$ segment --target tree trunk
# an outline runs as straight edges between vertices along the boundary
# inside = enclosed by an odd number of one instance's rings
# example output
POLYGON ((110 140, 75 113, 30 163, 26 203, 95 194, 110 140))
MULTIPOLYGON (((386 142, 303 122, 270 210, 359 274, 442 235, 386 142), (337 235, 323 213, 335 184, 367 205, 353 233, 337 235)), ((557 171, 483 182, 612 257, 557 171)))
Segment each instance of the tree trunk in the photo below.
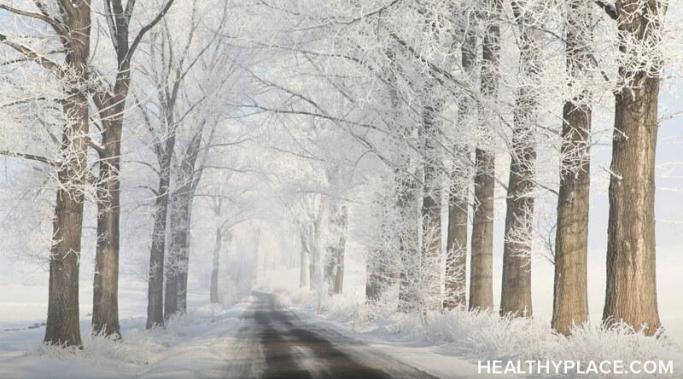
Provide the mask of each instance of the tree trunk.
MULTIPOLYGON (((419 216, 418 209, 418 183, 409 173, 396 170, 397 205, 399 217, 396 234, 398 241, 400 275, 399 278, 398 311, 406 313, 413 312, 417 307, 419 302, 420 264, 420 257, 418 227, 419 216)), ((405 171, 409 170, 409 162, 406 161, 405 171)))
POLYGON ((306 239, 306 235, 305 231, 302 225, 299 232, 300 236, 300 267, 299 288, 309 288, 309 276, 310 254, 307 245, 306 239))
MULTIPOLYGON (((492 137, 493 121, 497 116, 487 108, 480 107, 480 122, 485 140, 478 146, 475 152, 475 170, 474 185, 475 205, 473 211, 472 241, 471 245, 469 310, 489 310, 493 308, 492 264, 493 260, 493 229, 495 201, 495 155, 486 144, 492 137)), ((492 104, 497 104, 498 91, 500 78, 499 72, 500 60, 500 26, 497 20, 502 11, 502 0, 487 0, 486 28, 484 32, 482 47, 481 88, 483 97, 492 104)))
POLYGON ((60 166, 58 174, 60 186, 57 192, 53 228, 53 243, 50 253, 50 266, 48 312, 44 342, 50 344, 73 346, 81 346, 79 316, 79 268, 83 215, 84 187, 86 183, 89 124, 88 99, 82 91, 87 86, 90 45, 90 1, 80 1, 65 6, 69 7, 70 17, 65 21, 69 30, 80 31, 70 36, 71 40, 67 42, 66 61, 70 76, 64 84, 66 99, 62 104, 66 122, 63 133, 60 155, 64 162, 60 166))
POLYGON ((219 298, 218 287, 218 281, 220 266, 220 258, 222 247, 223 236, 222 227, 217 227, 215 233, 215 240, 213 252, 212 263, 212 267, 210 283, 210 301, 212 304, 216 304, 220 302, 219 298))
POLYGON ((155 201, 154 212, 154 223, 152 235, 152 244, 150 254, 148 285, 148 296, 147 319, 146 325, 147 329, 157 326, 164 326, 163 307, 164 265, 165 261, 167 219, 168 209, 168 199, 169 179, 162 171, 162 175, 159 179, 159 183, 158 187, 159 195, 155 201))
POLYGON ((441 289, 441 193, 440 189, 441 183, 438 165, 440 161, 436 147, 437 129, 437 107, 432 102, 424 106, 423 115, 422 134, 424 150, 424 187, 422 210, 422 251, 420 296, 424 310, 438 310, 442 308, 441 289))
POLYGON ((154 208, 154 223, 152 235, 152 244, 150 252, 150 258, 148 284, 148 301, 146 329, 164 325, 164 275, 166 248, 166 241, 170 192, 171 163, 175 144, 175 135, 171 134, 166 140, 164 145, 158 144, 155 149, 159 165, 159 181, 154 208))
POLYGON ((395 228, 389 227, 389 222, 391 220, 390 204, 387 204, 389 197, 384 194, 383 191, 379 191, 375 197, 374 206, 377 213, 373 212, 373 216, 381 221, 377 230, 377 235, 371 250, 368 253, 366 259, 366 270, 365 285, 366 303, 371 304, 375 304, 383 299, 384 295, 391 284, 389 271, 398 269, 395 264, 393 250, 392 238, 398 235, 395 228))
MULTIPOLYGON (((445 290, 444 309, 450 310, 460 307, 466 307, 466 265, 468 222, 468 198, 467 194, 462 193, 452 193, 450 197, 448 226, 447 249, 445 279, 445 290)), ((459 188, 458 192, 462 190, 467 191, 467 189, 459 188)))
MULTIPOLYGON (((458 155, 454 164, 455 168, 450 178, 451 186, 449 193, 449 211, 445 281, 445 291, 444 308, 450 310, 459 307, 466 308, 466 262, 469 213, 469 188, 471 176, 468 157, 471 153, 470 147, 461 142, 455 146, 454 151, 458 155)), ((473 73, 476 62, 477 50, 477 35, 475 23, 468 24, 468 28, 463 30, 464 40, 461 49, 461 63, 463 70, 469 79, 473 79, 473 73)), ((464 97, 459 104, 458 121, 460 126, 466 129, 469 125, 468 120, 475 109, 472 99, 464 97)))
POLYGON ((189 244, 189 213, 186 189, 182 186, 173 194, 170 209, 170 244, 169 257, 165 272, 164 313, 165 320, 182 311, 179 302, 183 289, 181 283, 185 269, 185 258, 189 244))
POLYGON ((409 160, 406 159, 405 172, 396 171, 397 203, 399 218, 397 228, 398 243, 400 259, 399 296, 398 311, 406 313, 412 312, 417 308, 419 301, 418 287, 420 282, 420 253, 418 241, 418 223, 420 215, 418 213, 418 182, 407 172, 410 168, 409 160))
MULTIPOLYGON (((556 239, 554 259, 555 269, 553 315, 551 326, 558 332, 568 335, 574 325, 580 325, 588 321, 587 266, 587 255, 589 214, 591 115, 590 94, 584 90, 580 95, 565 104, 563 112, 562 144, 556 239)), ((583 0, 574 0, 568 3, 568 17, 566 42, 567 68, 570 80, 570 87, 574 86, 577 79, 583 79, 586 75, 586 71, 591 65, 590 47, 592 43, 592 21, 590 4, 583 0)))
POLYGON ((60 345, 81 346, 79 315, 79 267, 83 214, 83 191, 86 160, 88 124, 87 114, 87 99, 80 94, 72 96, 64 111, 71 120, 63 137, 63 154, 72 156, 59 173, 60 188, 57 194, 53 232, 53 244, 50 254, 50 267, 48 313, 45 338, 46 343, 60 345))
POLYGON ((164 322, 163 311, 163 289, 164 267, 166 243, 166 233, 168 206, 168 198, 169 178, 162 175, 159 181, 159 195, 155 202, 154 221, 149 269, 148 288, 147 329, 151 328, 155 326, 163 326, 164 322))
POLYGON ((541 56, 537 39, 535 36, 534 23, 529 5, 522 1, 513 1, 513 9, 520 31, 519 41, 520 45, 520 62, 522 83, 518 89, 514 112, 514 124, 512 142, 512 154, 507 199, 501 305, 500 313, 504 315, 523 316, 530 317, 532 313, 531 290, 531 251, 533 240, 534 192, 535 188, 536 136, 537 113, 539 90, 538 84, 541 68, 541 56))
POLYGON ((321 206, 312 225, 312 239, 310 247, 311 256, 309 270, 310 277, 309 280, 310 289, 314 291, 320 290, 322 284, 321 259, 322 261, 321 252, 321 229, 322 215, 323 211, 321 206))
POLYGON ((179 163, 178 184, 173 196, 170 221, 171 225, 171 251, 167 268, 164 312, 167 319, 177 313, 185 314, 187 310, 187 296, 189 260, 191 237, 191 220, 194 194, 199 181, 200 175, 196 169, 196 165, 200 150, 202 139, 203 128, 200 128, 192 137, 179 163))
POLYGON ((96 263, 93 290, 93 300, 92 329, 94 333, 101 333, 108 336, 120 336, 118 312, 119 241, 120 201, 120 163, 123 116, 125 109, 125 98, 113 97, 111 103, 107 102, 100 114, 104 128, 102 135, 102 143, 104 150, 100 153, 99 172, 99 178, 97 188, 97 206, 98 210, 97 227, 96 263))
POLYGON ((348 210, 346 205, 331 205, 329 217, 330 225, 330 230, 332 235, 338 237, 327 247, 327 253, 326 276, 328 287, 328 292, 330 295, 337 294, 341 294, 343 290, 344 266, 346 243, 346 236, 348 225, 348 210))
POLYGON ((189 265, 191 237, 192 203, 193 203, 194 193, 191 193, 186 199, 186 204, 184 205, 185 219, 185 233, 184 244, 181 250, 180 261, 180 270, 178 274, 178 297, 177 302, 178 312, 181 314, 187 314, 187 302, 189 270, 189 265))
POLYGON ((373 304, 381 300, 385 290, 385 284, 384 277, 382 270, 380 258, 381 252, 377 251, 371 254, 372 256, 368 258, 366 265, 366 281, 365 285, 366 303, 373 304))
POLYGON ((493 154, 483 149, 476 149, 476 156, 475 197, 477 201, 473 213, 472 246, 470 268, 469 310, 491 310, 493 306, 492 268, 493 264, 493 236, 495 177, 495 158, 493 154))
POLYGON ((620 50, 633 62, 631 67, 620 67, 620 76, 626 83, 625 87, 616 94, 615 130, 614 134, 609 195, 610 204, 608 234, 606 295, 603 319, 607 322, 623 322, 637 329, 644 327, 644 332, 651 335, 655 333, 661 325, 657 309, 655 227, 654 209, 655 199, 655 160, 658 124, 658 99, 660 86, 661 70, 657 67, 657 73, 643 71, 643 67, 655 59, 661 64, 661 56, 639 57, 640 49, 644 47, 649 48, 660 44, 661 19, 666 11, 666 2, 655 0, 644 1, 629 0, 623 1, 618 23, 621 40, 620 50))

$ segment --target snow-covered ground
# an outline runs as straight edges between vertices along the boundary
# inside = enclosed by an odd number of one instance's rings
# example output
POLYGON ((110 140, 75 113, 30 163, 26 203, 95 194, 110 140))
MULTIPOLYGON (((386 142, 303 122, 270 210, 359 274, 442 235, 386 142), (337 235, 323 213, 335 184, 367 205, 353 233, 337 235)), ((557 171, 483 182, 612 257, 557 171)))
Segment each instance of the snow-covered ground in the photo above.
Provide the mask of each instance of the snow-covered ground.
MULTIPOLYGON (((0 378, 171 378, 224 377, 226 362, 233 356, 229 348, 233 343, 232 339, 240 326, 240 316, 247 305, 241 304, 230 307, 208 306, 208 293, 194 291, 189 298, 190 315, 171 320, 165 329, 157 329, 149 331, 145 329, 146 288, 126 286, 123 282, 120 295, 122 300, 121 321, 123 340, 118 342, 105 338, 90 335, 89 305, 83 301, 81 308, 81 331, 84 341, 84 350, 65 350, 42 346, 47 290, 42 286, 32 286, 6 285, 0 287, 0 378)), ((81 288, 81 297, 85 300, 90 294, 87 286, 81 288)))
MULTIPOLYGON (((260 354, 258 350, 241 352, 239 331, 248 327, 242 314, 250 308, 250 298, 231 307, 209 306, 207 292, 193 291, 190 297, 190 314, 170 321, 165 329, 145 330, 146 288, 122 282, 121 295, 123 307, 121 313, 123 340, 118 342, 89 334, 89 304, 82 305, 82 333, 84 340, 84 350, 65 350, 41 346, 46 292, 43 286, 0 285, 0 378, 162 378, 229 377, 230 363, 244 358, 240 354, 260 354)), ((355 293, 319 302, 310 293, 291 291, 278 293, 280 301, 295 311, 301 320, 319 330, 339 333, 363 342, 379 353, 438 377, 449 378, 477 377, 478 361, 495 360, 643 360, 673 360, 675 369, 674 376, 683 368, 683 352, 671 338, 656 339, 616 331, 606 332, 597 327, 581 329, 571 339, 552 334, 547 325, 535 321, 501 319, 495 315, 458 312, 430 315, 427 321, 415 316, 398 315, 390 311, 391 305, 371 309, 364 305, 362 293, 355 293)), ((89 288, 84 286, 81 295, 84 300, 89 298, 89 288)))

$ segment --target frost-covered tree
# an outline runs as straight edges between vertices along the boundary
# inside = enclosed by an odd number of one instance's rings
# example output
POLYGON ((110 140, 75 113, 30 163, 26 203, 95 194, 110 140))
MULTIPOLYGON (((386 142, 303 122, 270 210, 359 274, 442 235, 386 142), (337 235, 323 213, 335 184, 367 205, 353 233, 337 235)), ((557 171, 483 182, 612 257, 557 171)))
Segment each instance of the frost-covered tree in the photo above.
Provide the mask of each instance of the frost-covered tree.
POLYGON ((30 156, 19 152, 9 152, 5 155, 28 158, 50 164, 54 169, 58 184, 54 211, 52 243, 50 251, 50 275, 47 325, 44 341, 49 344, 66 345, 81 345, 79 317, 79 266, 85 192, 88 183, 87 154, 90 142, 89 133, 90 124, 88 103, 89 77, 91 15, 90 0, 53 2, 35 1, 25 7, 17 8, 12 4, 2 3, 0 9, 4 18, 0 41, 4 49, 12 50, 14 54, 6 55, 11 64, 36 65, 47 71, 58 81, 61 92, 56 99, 50 99, 61 107, 63 126, 59 138, 59 150, 51 157, 30 156), (33 31, 26 34, 19 28, 11 29, 25 21, 39 23, 33 31))
POLYGON ((502 286, 500 314, 505 315, 532 316, 531 292, 531 253, 533 237, 534 198, 533 194, 536 184, 537 126, 539 115, 540 79, 543 66, 541 46, 542 33, 538 30, 543 27, 540 5, 534 2, 520 1, 511 1, 514 19, 519 31, 518 42, 520 54, 519 67, 521 83, 517 91, 513 114, 513 128, 510 172, 507 193, 507 206, 505 222, 505 239, 502 286))
MULTIPOLYGON (((495 133, 496 115, 488 106, 481 106, 479 114, 480 118, 479 134, 481 135, 475 150, 474 199, 472 227, 469 294, 469 309, 477 309, 484 310, 493 308, 493 235, 495 183, 495 151, 492 140, 495 133)), ((485 3, 483 22, 482 51, 482 59, 480 76, 482 101, 489 104, 497 104, 499 88, 501 64, 500 49, 500 20, 503 8, 503 0, 490 0, 485 3)))
POLYGON ((586 86, 594 72, 593 49, 594 19, 593 14, 597 8, 592 2, 579 0, 566 2, 566 66, 569 90, 571 97, 564 105, 563 114, 560 184, 558 199, 556 236, 554 258, 555 277, 552 328, 564 334, 569 334, 573 326, 583 324, 588 318, 587 266, 590 175, 590 158, 592 111, 592 95, 586 86))
POLYGON ((94 332, 109 335, 120 335, 118 312, 118 293, 120 230, 120 214, 121 210, 120 191, 121 147, 126 107, 131 85, 133 58, 145 35, 162 20, 175 1, 171 0, 164 3, 159 11, 155 9, 155 15, 139 28, 131 25, 134 14, 141 13, 134 0, 128 0, 125 4, 120 0, 104 0, 102 5, 108 29, 104 31, 96 30, 108 36, 112 44, 115 66, 112 80, 104 76, 97 76, 99 86, 92 97, 98 111, 100 142, 94 146, 98 154, 99 175, 97 185, 97 202, 98 206, 96 263, 94 280, 92 326, 94 332))
POLYGON ((661 44, 664 18, 669 5, 667 0, 623 0, 617 2, 613 13, 618 31, 619 65, 618 79, 620 87, 615 95, 615 121, 609 197, 610 206, 608 235, 606 296, 603 317, 606 322, 623 322, 637 329, 642 327, 647 334, 655 334, 661 325, 657 305, 655 229, 654 205, 655 201, 655 157, 659 124, 659 92, 663 73, 661 44))

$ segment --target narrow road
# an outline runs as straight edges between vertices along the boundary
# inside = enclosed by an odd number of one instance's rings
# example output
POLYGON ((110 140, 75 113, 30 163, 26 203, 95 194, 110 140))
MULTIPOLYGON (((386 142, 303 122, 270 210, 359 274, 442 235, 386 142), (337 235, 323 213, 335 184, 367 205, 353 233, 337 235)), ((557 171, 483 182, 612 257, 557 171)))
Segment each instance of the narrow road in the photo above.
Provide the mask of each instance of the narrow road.
POLYGON ((328 329, 322 329, 306 323, 278 304, 273 295, 255 292, 252 306, 243 316, 243 325, 238 335, 238 339, 242 353, 238 363, 240 368, 233 367, 229 372, 236 373, 241 378, 260 378, 273 379, 277 378, 298 379, 328 378, 371 379, 406 378, 434 378, 428 374, 394 360, 381 353, 374 351, 368 346, 328 329))

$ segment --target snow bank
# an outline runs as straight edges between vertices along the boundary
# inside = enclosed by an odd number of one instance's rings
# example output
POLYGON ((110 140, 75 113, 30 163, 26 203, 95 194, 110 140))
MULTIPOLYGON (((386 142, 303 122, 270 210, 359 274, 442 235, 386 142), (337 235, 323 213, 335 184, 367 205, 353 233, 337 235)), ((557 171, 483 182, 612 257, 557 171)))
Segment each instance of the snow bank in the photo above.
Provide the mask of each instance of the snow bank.
POLYGON ((133 318, 122 321, 123 340, 116 340, 102 336, 93 336, 88 333, 89 320, 82 320, 83 349, 73 348, 66 349, 53 346, 40 345, 44 328, 31 329, 3 332, 1 336, 3 343, 0 349, 0 377, 18 378, 138 378, 142 376, 148 378, 220 377, 224 374, 226 362, 229 358, 231 343, 240 323, 239 317, 246 305, 228 307, 205 305, 183 316, 172 318, 165 327, 146 330, 144 318, 133 318))
MULTIPOLYGON (((429 347, 432 353, 455 359, 465 359, 476 365, 478 361, 498 360, 505 361, 547 360, 562 361, 611 361, 620 360, 625 362, 654 360, 659 361, 673 361, 675 377, 683 368, 683 351, 664 333, 657 338, 646 336, 624 325, 617 325, 613 327, 591 324, 575 328, 573 334, 568 337, 554 333, 548 324, 530 319, 502 317, 490 312, 471 312, 457 310, 441 313, 436 312, 423 316, 393 312, 395 306, 386 300, 372 307, 364 303, 364 297, 357 294, 334 296, 319 303, 312 294, 296 293, 289 296, 281 294, 282 301, 299 307, 300 312, 317 313, 319 318, 354 333, 358 337, 374 345, 389 345, 387 351, 396 355, 398 345, 409 349, 429 347)), ((403 358, 409 354, 402 352, 403 358)))

